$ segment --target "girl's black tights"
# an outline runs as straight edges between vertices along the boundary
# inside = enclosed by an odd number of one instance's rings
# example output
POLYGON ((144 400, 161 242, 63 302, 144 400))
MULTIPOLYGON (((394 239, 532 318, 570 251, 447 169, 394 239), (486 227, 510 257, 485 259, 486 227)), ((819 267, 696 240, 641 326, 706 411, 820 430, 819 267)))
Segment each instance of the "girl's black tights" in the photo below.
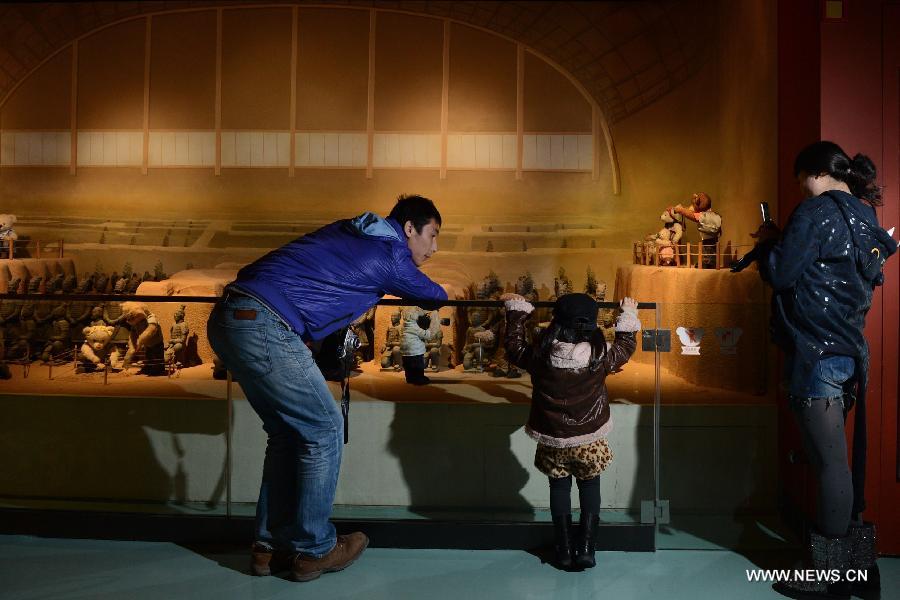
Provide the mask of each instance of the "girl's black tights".
MULTIPOLYGON (((571 490, 572 480, 571 476, 560 478, 549 478, 551 516, 561 516, 571 513, 571 490)), ((579 491, 579 496, 582 513, 599 514, 600 510, 600 480, 597 476, 591 479, 583 480, 576 480, 579 491)))

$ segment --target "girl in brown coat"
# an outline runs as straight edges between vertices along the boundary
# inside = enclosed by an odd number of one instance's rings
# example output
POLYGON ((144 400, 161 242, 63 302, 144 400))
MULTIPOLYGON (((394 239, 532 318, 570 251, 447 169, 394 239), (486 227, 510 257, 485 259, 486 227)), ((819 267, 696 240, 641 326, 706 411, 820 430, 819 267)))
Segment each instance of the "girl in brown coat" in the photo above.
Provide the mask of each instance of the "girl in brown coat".
POLYGON ((526 339, 525 324, 534 307, 519 295, 508 294, 503 297, 507 313, 506 349, 511 362, 529 372, 533 388, 532 403, 526 433, 538 442, 534 465, 549 478, 551 511, 556 533, 556 554, 559 565, 564 568, 589 568, 595 566, 594 547, 599 520, 600 498, 599 476, 613 458, 606 438, 612 427, 605 379, 628 361, 636 346, 635 332, 640 329, 636 301, 627 297, 621 303, 622 312, 617 319, 615 341, 607 346, 602 330, 597 327, 598 304, 587 294, 566 294, 557 299, 550 326, 530 345, 526 339), (576 477, 581 505, 581 529, 573 552, 571 541, 571 475, 576 477))

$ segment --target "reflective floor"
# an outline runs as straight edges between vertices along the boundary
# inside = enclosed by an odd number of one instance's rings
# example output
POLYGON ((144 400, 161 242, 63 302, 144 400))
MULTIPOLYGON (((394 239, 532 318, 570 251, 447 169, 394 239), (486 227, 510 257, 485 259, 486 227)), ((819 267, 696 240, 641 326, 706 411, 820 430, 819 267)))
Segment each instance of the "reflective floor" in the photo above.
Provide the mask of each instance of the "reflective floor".
MULTIPOLYGON (((92 599, 254 599, 289 598, 391 600, 411 599, 448 600, 545 598, 552 599, 612 598, 623 600, 634 598, 780 598, 767 583, 747 582, 747 569, 785 567, 792 557, 767 551, 757 556, 725 550, 661 550, 655 553, 598 553, 598 568, 580 573, 565 573, 541 562, 540 557, 523 551, 471 551, 370 549, 350 569, 299 585, 279 576, 259 578, 246 575, 247 550, 234 546, 187 547, 166 543, 56 539, 0 535, 0 596, 3 600, 49 598, 92 599)), ((900 587, 900 559, 880 559, 885 598, 895 597, 900 587)))

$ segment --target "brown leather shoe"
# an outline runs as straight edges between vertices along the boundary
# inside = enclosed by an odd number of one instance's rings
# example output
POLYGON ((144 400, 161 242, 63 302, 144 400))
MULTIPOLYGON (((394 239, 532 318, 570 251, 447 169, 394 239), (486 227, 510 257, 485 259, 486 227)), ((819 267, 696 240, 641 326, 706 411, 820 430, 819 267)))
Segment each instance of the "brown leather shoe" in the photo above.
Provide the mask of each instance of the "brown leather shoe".
POLYGON ((287 570, 291 565, 292 554, 283 552, 275 552, 263 544, 257 542, 252 546, 251 553, 251 562, 250 569, 252 574, 258 576, 268 576, 275 572, 287 570))
POLYGON ((293 563, 292 574, 294 579, 301 582, 310 581, 319 577, 324 573, 341 571, 354 563, 370 543, 368 537, 360 532, 355 532, 348 535, 338 535, 335 547, 323 557, 317 559, 301 554, 296 555, 293 563))

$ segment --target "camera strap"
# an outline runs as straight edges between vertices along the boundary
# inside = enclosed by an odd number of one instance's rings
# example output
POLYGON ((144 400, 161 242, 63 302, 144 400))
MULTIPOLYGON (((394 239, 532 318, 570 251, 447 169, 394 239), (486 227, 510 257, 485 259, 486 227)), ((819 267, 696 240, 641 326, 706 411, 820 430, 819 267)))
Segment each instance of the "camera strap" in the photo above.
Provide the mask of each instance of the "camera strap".
POLYGON ((349 443, 349 421, 350 399, 350 375, 355 357, 355 353, 360 345, 360 339, 352 327, 347 327, 344 337, 343 343, 338 346, 338 356, 342 371, 341 378, 341 398, 340 402, 344 425, 344 444, 349 443))
POLYGON ((341 383, 342 396, 341 397, 341 408, 344 424, 344 444, 349 443, 349 430, 350 388, 349 374, 341 383))

